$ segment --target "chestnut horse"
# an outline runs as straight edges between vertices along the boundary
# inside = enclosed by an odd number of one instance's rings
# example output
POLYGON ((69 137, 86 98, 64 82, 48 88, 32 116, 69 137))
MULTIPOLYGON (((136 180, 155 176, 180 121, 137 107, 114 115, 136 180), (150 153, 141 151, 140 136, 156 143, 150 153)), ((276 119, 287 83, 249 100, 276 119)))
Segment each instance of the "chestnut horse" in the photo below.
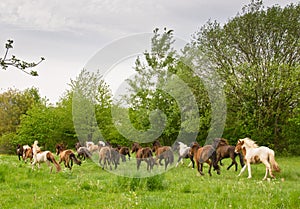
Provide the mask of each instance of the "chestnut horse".
POLYGON ((156 163, 158 159, 159 160, 159 164, 162 165, 163 165, 161 162, 163 159, 165 163, 165 169, 166 171, 167 167, 169 163, 171 165, 174 161, 174 155, 171 147, 169 146, 161 146, 160 142, 157 140, 156 139, 153 143, 152 150, 156 155, 155 161, 156 163))
POLYGON ((69 150, 65 150, 65 146, 62 144, 57 144, 56 147, 56 154, 59 155, 59 159, 60 158, 58 163, 60 164, 63 160, 64 161, 64 165, 71 170, 73 165, 73 161, 78 165, 80 166, 81 165, 81 161, 77 159, 75 155, 72 150, 68 149, 69 150), (70 164, 71 161, 71 166, 70 164))
POLYGON ((211 171, 212 164, 218 175, 219 173, 220 175, 220 170, 216 157, 216 151, 214 146, 210 145, 206 145, 203 147, 202 147, 197 143, 195 142, 192 146, 190 150, 190 155, 193 155, 196 162, 198 173, 199 171, 200 175, 204 175, 203 170, 203 163, 206 162, 209 166, 209 170, 208 172, 210 176, 212 176, 211 171))
POLYGON ((145 161, 147 164, 147 170, 150 171, 152 170, 155 163, 153 158, 153 154, 151 148, 149 147, 142 148, 139 144, 135 142, 132 146, 132 151, 130 152, 134 153, 135 151, 136 155, 137 165, 137 170, 139 170, 141 162, 141 161, 145 161))
POLYGON ((239 177, 245 170, 247 166, 248 168, 248 178, 252 178, 250 164, 255 163, 261 163, 261 162, 266 166, 266 170, 265 175, 263 179, 264 181, 267 177, 268 173, 272 178, 276 178, 275 177, 272 172, 272 170, 277 171, 275 172, 280 172, 280 168, 275 160, 275 154, 273 150, 269 148, 264 146, 260 146, 260 147, 252 140, 248 138, 243 138, 245 139, 239 139, 235 148, 235 152, 239 152, 242 151, 244 156, 245 162, 246 163, 240 172, 239 177))
POLYGON ((237 171, 238 164, 237 163, 235 159, 237 155, 238 156, 239 156, 241 167, 245 166, 244 165, 243 156, 241 152, 237 153, 235 151, 235 146, 233 146, 229 145, 227 140, 223 138, 216 138, 215 141, 217 143, 217 147, 216 151, 217 155, 217 162, 220 162, 220 165, 223 166, 223 164, 221 161, 222 159, 227 158, 231 158, 232 162, 227 168, 228 171, 234 164, 235 166, 235 171, 237 171))

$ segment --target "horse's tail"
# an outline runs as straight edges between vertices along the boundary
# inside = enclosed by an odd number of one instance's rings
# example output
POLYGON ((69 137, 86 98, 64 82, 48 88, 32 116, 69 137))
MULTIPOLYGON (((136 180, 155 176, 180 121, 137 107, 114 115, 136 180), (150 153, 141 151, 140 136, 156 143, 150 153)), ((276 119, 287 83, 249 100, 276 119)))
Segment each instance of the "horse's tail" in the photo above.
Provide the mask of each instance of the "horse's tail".
POLYGON ((77 159, 74 153, 71 153, 70 155, 70 159, 74 161, 77 165, 81 165, 81 161, 77 159))
POLYGON ((241 167, 244 167, 245 163, 244 165, 244 158, 243 154, 239 152, 237 155, 239 156, 241 167))
POLYGON ((217 157, 217 155, 216 150, 214 150, 211 155, 212 164, 214 168, 215 171, 216 169, 218 175, 219 173, 220 175, 220 168, 218 164, 217 157))
POLYGON ((272 170, 277 171, 275 172, 280 172, 280 169, 278 164, 275 160, 275 154, 273 150, 272 149, 269 153, 269 159, 271 166, 272 170))
POLYGON ((49 151, 46 156, 47 157, 47 161, 48 160, 54 164, 56 168, 56 169, 58 173, 61 169, 60 165, 58 164, 53 155, 50 151, 49 151))

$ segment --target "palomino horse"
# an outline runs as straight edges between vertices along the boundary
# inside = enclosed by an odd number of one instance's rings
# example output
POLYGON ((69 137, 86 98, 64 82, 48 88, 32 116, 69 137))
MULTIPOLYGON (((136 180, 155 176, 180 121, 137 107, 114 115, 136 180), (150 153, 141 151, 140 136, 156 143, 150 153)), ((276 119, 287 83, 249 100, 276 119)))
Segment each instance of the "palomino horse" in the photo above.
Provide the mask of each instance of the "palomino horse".
POLYGON ((130 152, 134 153, 135 151, 136 155, 137 165, 137 170, 139 170, 141 162, 141 161, 145 161, 147 164, 147 170, 150 171, 152 170, 155 163, 153 158, 153 154, 151 148, 149 147, 142 148, 139 144, 135 142, 132 146, 132 151, 130 152))
POLYGON ((64 146, 61 144, 57 144, 56 147, 56 154, 59 155, 59 159, 60 158, 58 163, 60 164, 63 160, 64 161, 64 165, 71 170, 73 165, 73 161, 78 165, 80 166, 81 165, 81 161, 77 159, 75 155, 72 150, 68 149, 69 150, 65 150, 65 146, 64 146), (71 161, 71 166, 70 164, 71 161))
POLYGON ((195 142, 192 146, 190 150, 190 154, 194 156, 194 159, 196 162, 198 172, 202 175, 204 175, 203 170, 203 163, 206 162, 209 166, 209 170, 208 172, 211 177, 212 173, 211 175, 211 170, 212 164, 218 175, 219 173, 220 175, 220 169, 218 165, 218 163, 216 159, 216 151, 214 146, 210 145, 206 145, 203 147, 202 147, 197 143, 195 142))
POLYGON ((34 166, 37 162, 38 164, 38 168, 40 168, 40 164, 44 162, 46 162, 48 166, 50 169, 50 173, 52 173, 52 171, 53 167, 50 164, 51 161, 55 166, 58 173, 61 169, 60 165, 59 165, 55 159, 53 154, 49 151, 41 151, 39 147, 38 146, 38 141, 35 141, 32 148, 33 152, 33 158, 32 169, 34 169, 34 166))
POLYGON ((245 166, 244 165, 243 156, 241 152, 237 153, 235 151, 235 146, 233 146, 229 145, 227 140, 223 138, 217 138, 216 137, 215 142, 217 142, 217 147, 216 151, 217 155, 217 162, 220 162, 220 165, 223 166, 221 160, 225 158, 231 158, 232 162, 227 168, 228 171, 234 164, 235 166, 235 171, 237 171, 238 164, 237 163, 235 159, 237 155, 239 156, 241 167, 245 166))
POLYGON ((279 172, 280 172, 280 168, 275 160, 275 154, 273 150, 267 147, 263 146, 258 147, 258 145, 252 140, 248 138, 243 138, 245 139, 239 139, 235 148, 235 152, 239 153, 238 152, 242 151, 246 163, 240 172, 239 176, 244 172, 247 166, 248 166, 248 178, 252 178, 250 164, 255 163, 261 163, 261 162, 266 166, 266 170, 265 175, 263 179, 264 180, 267 178, 268 172, 272 178, 276 178, 275 177, 272 172, 272 170, 279 172))
POLYGON ((191 147, 188 146, 182 142, 176 142, 175 145, 174 150, 178 150, 179 154, 179 156, 178 160, 176 164, 176 168, 178 165, 180 161, 183 165, 183 159, 185 158, 189 158, 191 160, 191 164, 190 162, 189 167, 192 163, 192 168, 194 168, 194 161, 193 157, 189 152, 191 147))
POLYGON ((171 147, 169 146, 161 146, 160 142, 157 140, 156 140, 153 142, 152 151, 155 152, 156 156, 155 162, 157 162, 157 160, 159 160, 159 164, 162 165, 164 165, 160 162, 164 159, 165 165, 165 171, 167 168, 168 164, 172 164, 174 161, 174 155, 171 147))

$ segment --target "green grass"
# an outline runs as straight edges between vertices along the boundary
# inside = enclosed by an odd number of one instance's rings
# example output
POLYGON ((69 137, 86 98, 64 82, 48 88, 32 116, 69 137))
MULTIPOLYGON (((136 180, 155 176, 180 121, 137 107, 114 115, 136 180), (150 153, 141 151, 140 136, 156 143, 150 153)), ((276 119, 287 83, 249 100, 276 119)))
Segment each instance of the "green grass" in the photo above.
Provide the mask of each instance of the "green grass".
MULTIPOLYGON (((204 167, 205 176, 198 176, 196 170, 186 167, 189 162, 172 169, 163 174, 145 178, 129 178, 113 174, 102 169, 92 161, 86 161, 80 166, 74 165, 72 171, 64 169, 59 173, 50 174, 47 166, 43 164, 40 170, 32 170, 30 165, 19 161, 16 156, 0 155, 0 208, 125 208, 239 208, 300 208, 300 187, 299 183, 300 177, 300 157, 276 158, 282 170, 277 176, 277 180, 262 181, 265 169, 262 164, 252 166, 253 179, 247 179, 247 170, 241 177, 237 177, 238 172, 232 168, 228 172, 225 168, 229 165, 230 161, 225 159, 220 176, 213 172, 210 178, 207 173, 207 166, 204 167)), ((143 161, 141 171, 146 169, 143 161)))

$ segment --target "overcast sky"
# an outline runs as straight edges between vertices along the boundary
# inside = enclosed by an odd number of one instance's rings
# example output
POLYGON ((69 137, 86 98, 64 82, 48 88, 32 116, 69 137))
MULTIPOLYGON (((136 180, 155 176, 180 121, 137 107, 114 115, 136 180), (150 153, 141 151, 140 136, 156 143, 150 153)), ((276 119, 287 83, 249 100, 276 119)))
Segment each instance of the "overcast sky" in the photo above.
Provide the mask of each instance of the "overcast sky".
MULTIPOLYGON (((83 1, 67 0, 62 1, 56 0, 1 0, 0 5, 0 57, 5 51, 4 45, 7 39, 14 39, 14 47, 11 53, 26 61, 39 61, 41 56, 45 57, 45 61, 34 69, 39 73, 39 77, 32 77, 14 68, 9 68, 5 71, 0 69, 0 91, 2 92, 10 88, 16 88, 20 90, 34 86, 38 88, 42 97, 46 97, 53 103, 57 102, 66 90, 71 78, 74 79, 94 54, 108 44, 117 39, 139 33, 152 32, 155 27, 173 29, 175 35, 189 42, 191 35, 210 19, 223 23, 238 13, 244 5, 248 4, 251 0, 194 0, 190 1, 176 0, 158 0, 154 1, 148 0, 87 0, 83 1)), ((265 0, 263 5, 268 6, 276 4, 283 6, 292 2, 297 3, 299 0, 265 0)))

